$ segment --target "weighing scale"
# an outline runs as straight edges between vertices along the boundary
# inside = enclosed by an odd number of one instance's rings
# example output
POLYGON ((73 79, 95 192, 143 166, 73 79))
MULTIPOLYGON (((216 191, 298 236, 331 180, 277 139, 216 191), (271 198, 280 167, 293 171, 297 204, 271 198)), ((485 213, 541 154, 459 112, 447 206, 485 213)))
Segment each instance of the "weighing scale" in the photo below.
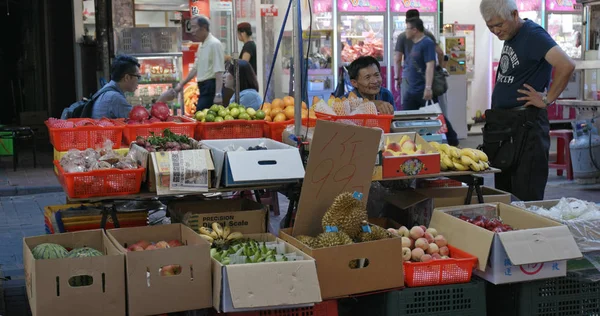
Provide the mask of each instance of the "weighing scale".
POLYGON ((391 127, 391 132, 395 133, 410 132, 416 132, 428 142, 435 141, 441 143, 446 141, 445 134, 436 134, 441 129, 442 125, 441 121, 437 117, 443 113, 438 103, 424 107, 417 110, 405 111, 394 111, 394 118, 391 127))

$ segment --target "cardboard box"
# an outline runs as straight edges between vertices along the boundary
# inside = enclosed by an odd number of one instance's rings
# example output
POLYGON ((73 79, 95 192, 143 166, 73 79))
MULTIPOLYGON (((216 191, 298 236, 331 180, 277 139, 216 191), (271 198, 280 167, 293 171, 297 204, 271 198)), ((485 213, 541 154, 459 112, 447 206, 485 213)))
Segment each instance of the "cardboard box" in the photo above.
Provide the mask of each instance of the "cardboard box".
POLYGON ((394 194, 389 194, 384 197, 386 203, 383 210, 384 216, 393 220, 409 228, 420 225, 428 226, 430 221, 433 210, 433 199, 411 189, 407 190, 395 191, 394 194))
POLYGON ((208 140, 201 141, 203 145, 211 149, 214 160, 216 175, 216 187, 219 188, 222 184, 226 187, 232 187, 265 185, 295 182, 303 178, 305 174, 304 169, 298 149, 294 147, 269 139, 262 138, 248 139, 208 140), (269 150, 241 151, 224 151, 228 146, 241 147, 246 149, 260 144, 263 144, 269 150))
MULTIPOLYGON (((586 220, 581 219, 565 220, 559 220, 549 217, 548 218, 560 222, 568 227, 576 242, 581 252, 585 253, 590 252, 600 251, 600 219, 586 220)), ((547 200, 545 201, 540 201, 524 202, 525 207, 528 208, 535 206, 543 208, 548 210, 557 205, 561 200, 547 200)))
POLYGON ((107 231, 107 235, 120 252, 125 254, 127 283, 128 305, 128 314, 132 316, 137 315, 149 315, 207 308, 212 306, 210 244, 189 228, 180 224, 113 229, 107 231), (127 247, 141 240, 152 242, 175 240, 180 240, 185 246, 173 248, 133 252, 126 252, 127 247), (161 276, 158 270, 167 265, 178 265, 182 268, 180 274, 171 276, 161 276))
POLYGON ((154 152, 150 153, 151 161, 149 164, 148 183, 148 188, 150 192, 155 192, 159 195, 169 195, 181 193, 182 194, 193 192, 208 192, 208 189, 213 186, 212 182, 214 171, 215 171, 213 161, 209 150, 205 149, 195 149, 186 151, 184 152, 197 152, 199 155, 204 157, 205 165, 207 172, 206 178, 207 186, 205 189, 199 189, 195 191, 187 191, 170 189, 170 178, 171 174, 170 167, 168 163, 173 152, 154 152))
MULTIPOLYGON (((436 208, 454 206, 465 205, 465 201, 468 193, 468 187, 449 187, 447 188, 440 188, 418 189, 417 192, 423 195, 433 199, 433 207, 436 208)), ((511 204, 511 194, 507 192, 484 186, 481 186, 484 202, 485 203, 498 203, 511 204)), ((475 189, 470 202, 472 204, 479 204, 478 198, 475 189)))
POLYGON ((26 280, 27 293, 31 310, 34 316, 52 315, 122 315, 126 313, 125 279, 124 270, 125 260, 124 256, 109 240, 102 230, 91 230, 78 232, 28 237, 23 239, 23 257, 26 280), (56 243, 68 248, 91 247, 104 253, 104 256, 83 258, 72 258, 37 260, 32 256, 32 248, 43 243, 56 243), (92 276, 93 280, 92 285, 88 286, 73 287, 69 285, 69 278, 82 275, 92 276))
POLYGON ((269 213, 264 205, 248 199, 229 199, 207 200, 176 200, 169 203, 168 208, 173 223, 182 223, 197 231, 198 227, 206 227, 210 228, 213 222, 218 222, 222 227, 230 226, 233 231, 237 231, 244 234, 261 233, 267 231, 269 213))
POLYGON ((501 284, 535 280, 539 279, 566 276, 566 260, 583 257, 567 227, 547 218, 541 217, 516 207, 499 203, 458 207, 435 209, 431 222, 430 227, 436 228, 439 233, 444 235, 450 244, 478 257, 478 269, 474 272, 479 276, 494 284, 501 284), (478 215, 484 215, 490 218, 499 216, 505 224, 509 224, 517 230, 500 233, 494 233, 457 218, 461 214, 471 217, 478 215))
POLYGON ((319 249, 311 249, 299 242, 295 237, 301 235, 316 236, 323 231, 321 222, 324 214, 338 195, 344 192, 355 192, 362 193, 361 201, 367 202, 373 171, 365 166, 374 166, 381 137, 381 130, 318 120, 316 124, 311 154, 307 167, 293 229, 280 229, 280 237, 309 255, 316 260, 322 299, 328 299, 381 290, 403 287, 404 282, 401 247, 401 238, 394 238, 319 249), (350 269, 349 262, 357 259, 364 259, 365 267, 350 269))
POLYGON ((40 125, 44 125, 45 121, 49 118, 48 113, 47 111, 27 111, 25 112, 21 112, 20 115, 20 125, 23 126, 40 125))
POLYGON ((433 174, 440 174, 440 154, 426 141, 419 135, 413 132, 414 133, 405 133, 385 134, 385 141, 386 145, 393 142, 400 142, 404 135, 409 136, 410 140, 416 144, 422 146, 422 150, 427 153, 432 152, 428 154, 420 154, 397 156, 387 156, 383 155, 383 178, 393 178, 420 175, 433 174))
POLYGON ((253 264, 237 264, 225 266, 213 259, 213 297, 214 307, 217 311, 226 312, 254 311, 258 310, 282 308, 291 308, 309 306, 317 302, 321 302, 321 296, 315 263, 314 259, 282 240, 270 234, 245 235, 245 237, 261 242, 278 241, 285 244, 286 253, 294 252, 303 256, 305 260, 282 262, 269 262, 253 264))

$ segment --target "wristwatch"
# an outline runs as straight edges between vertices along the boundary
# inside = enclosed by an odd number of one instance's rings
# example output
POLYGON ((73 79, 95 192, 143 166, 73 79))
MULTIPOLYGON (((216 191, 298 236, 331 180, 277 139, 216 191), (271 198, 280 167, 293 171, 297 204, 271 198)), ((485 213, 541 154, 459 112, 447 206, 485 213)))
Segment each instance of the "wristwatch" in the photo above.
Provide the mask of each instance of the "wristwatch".
POLYGON ((550 102, 548 100, 548 99, 547 95, 544 95, 542 98, 542 100, 546 106, 553 104, 556 101, 550 102))
POLYGON ((222 97, 222 94, 220 93, 215 93, 215 97, 222 97))

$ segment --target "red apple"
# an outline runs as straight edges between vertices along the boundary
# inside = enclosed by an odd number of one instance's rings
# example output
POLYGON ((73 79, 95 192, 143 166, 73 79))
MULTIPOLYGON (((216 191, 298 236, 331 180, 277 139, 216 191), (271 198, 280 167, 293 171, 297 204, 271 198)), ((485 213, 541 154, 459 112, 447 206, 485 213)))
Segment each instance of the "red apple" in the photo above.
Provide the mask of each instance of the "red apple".
POLYGON ((429 254, 425 254, 420 258, 421 262, 428 262, 433 260, 433 257, 429 254))
POLYGON ((170 240, 172 241, 168 241, 168 243, 171 248, 182 246, 182 243, 178 240, 170 240))
POLYGON ((494 228, 491 231, 495 233, 499 233, 504 232, 504 230, 503 226, 498 226, 494 228))
POLYGON ((383 152, 382 155, 384 157, 394 157, 395 155, 393 151, 387 150, 383 152))
POLYGON ((149 245, 149 246, 144 249, 146 250, 152 250, 159 249, 154 245, 149 245))
POLYGON ((486 224, 486 229, 491 230, 493 230, 495 227, 500 226, 502 225, 501 221, 497 219, 490 219, 486 224))
POLYGON ((413 141, 409 140, 408 140, 403 143, 402 144, 401 148, 402 148, 401 152, 413 153, 416 151, 416 147, 413 141))
POLYGON ((387 144, 387 149, 394 152, 398 152, 402 151, 402 148, 399 143, 394 142, 387 144))
POLYGON ((445 256, 449 256, 449 248, 446 246, 442 246, 444 247, 439 247, 439 253, 442 257, 445 256))
POLYGON ((432 234, 428 232, 425 232, 424 236, 425 240, 426 238, 429 244, 430 242, 430 244, 434 242, 434 238, 432 234))

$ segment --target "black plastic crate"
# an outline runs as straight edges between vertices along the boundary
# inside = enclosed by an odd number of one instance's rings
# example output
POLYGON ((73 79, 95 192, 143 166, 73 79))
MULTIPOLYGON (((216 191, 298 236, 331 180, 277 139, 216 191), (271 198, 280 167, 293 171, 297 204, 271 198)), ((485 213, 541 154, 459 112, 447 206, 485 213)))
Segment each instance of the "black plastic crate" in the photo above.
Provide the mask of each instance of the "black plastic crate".
POLYGON ((485 282, 480 279, 473 277, 470 283, 437 286, 410 288, 406 288, 401 291, 387 293, 386 310, 386 315, 443 316, 459 315, 464 316, 481 316, 486 314, 485 287, 485 282))
POLYGON ((600 273, 596 270, 588 270, 568 272, 566 277, 554 278, 531 282, 523 283, 519 292, 519 315, 544 316, 583 315, 587 316, 600 315, 600 273))

